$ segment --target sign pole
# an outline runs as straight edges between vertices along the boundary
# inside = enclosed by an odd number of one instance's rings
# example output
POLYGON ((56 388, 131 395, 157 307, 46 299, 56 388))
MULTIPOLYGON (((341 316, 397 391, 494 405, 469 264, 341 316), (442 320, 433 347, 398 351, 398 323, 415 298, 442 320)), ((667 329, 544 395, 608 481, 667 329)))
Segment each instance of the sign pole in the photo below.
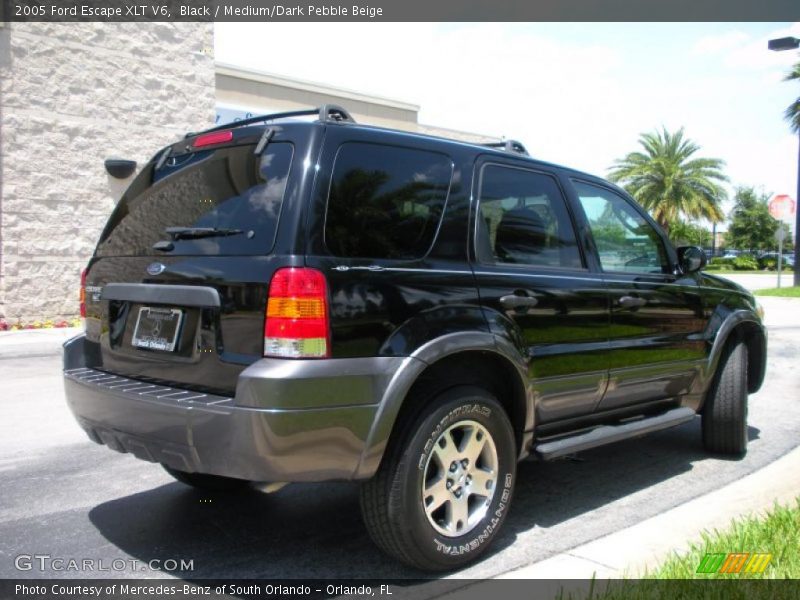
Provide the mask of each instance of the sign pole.
MULTIPOLYGON (((772 198, 769 202, 768 205, 770 215, 778 221, 778 227, 774 234, 778 242, 777 279, 777 287, 781 288, 782 255, 783 253, 783 242, 786 232, 784 228, 784 219, 793 215, 798 215, 797 221, 800 222, 800 211, 796 211, 796 205, 795 200, 791 199, 788 195, 782 194, 772 198)), ((795 262, 794 271, 794 284, 797 285, 800 278, 800 273, 795 262)), ((798 236, 796 231, 795 252, 796 257, 800 253, 798 250, 798 236)), ((798 179, 800 186, 800 175, 798 179)))

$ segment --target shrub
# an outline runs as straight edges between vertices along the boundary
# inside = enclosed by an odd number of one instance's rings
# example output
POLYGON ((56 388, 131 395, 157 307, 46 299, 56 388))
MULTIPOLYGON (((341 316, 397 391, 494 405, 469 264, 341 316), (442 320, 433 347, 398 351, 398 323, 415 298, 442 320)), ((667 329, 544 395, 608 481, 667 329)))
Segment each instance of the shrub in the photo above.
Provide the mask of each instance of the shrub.
POLYGON ((766 270, 777 270, 777 259, 773 257, 761 257, 758 261, 759 268, 766 270))
POLYGON ((0 317, 0 331, 12 331, 56 328, 79 327, 84 323, 80 318, 75 317, 69 320, 61 318, 57 320, 51 319, 47 319, 43 321, 38 320, 31 322, 24 322, 18 318, 14 324, 0 317))
POLYGON ((754 257, 750 256, 746 256, 742 255, 744 256, 739 256, 733 259, 733 266, 734 270, 754 270, 758 269, 758 261, 754 257))
POLYGON ((731 258, 713 257, 708 263, 710 269, 715 270, 721 270, 725 271, 733 269, 733 260, 735 260, 731 258))

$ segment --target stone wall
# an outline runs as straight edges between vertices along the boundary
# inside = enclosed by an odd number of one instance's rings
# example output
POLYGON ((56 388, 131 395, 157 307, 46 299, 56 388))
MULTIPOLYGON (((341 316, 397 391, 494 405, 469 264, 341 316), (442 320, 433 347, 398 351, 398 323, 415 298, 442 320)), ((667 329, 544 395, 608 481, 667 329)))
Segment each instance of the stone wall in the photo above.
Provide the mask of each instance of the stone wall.
POLYGON ((102 162, 111 156, 132 159, 143 165, 159 148, 188 132, 212 124, 215 113, 215 77, 213 55, 213 24, 196 23, 49 23, 13 23, 0 27, 0 316, 10 322, 73 316, 77 314, 79 274, 89 258, 108 215, 130 180, 116 180, 106 173, 102 162))

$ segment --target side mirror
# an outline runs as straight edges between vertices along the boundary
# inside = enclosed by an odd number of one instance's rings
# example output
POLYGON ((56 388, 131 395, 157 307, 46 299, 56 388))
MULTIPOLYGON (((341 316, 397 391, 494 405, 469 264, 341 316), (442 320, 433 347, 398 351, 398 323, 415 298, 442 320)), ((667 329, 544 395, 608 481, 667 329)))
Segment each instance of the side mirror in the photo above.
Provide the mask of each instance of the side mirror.
POLYGON ((694 246, 684 246, 677 249, 678 258, 678 262, 681 269, 685 274, 693 273, 698 271, 705 267, 707 263, 707 258, 705 253, 701 248, 694 246))

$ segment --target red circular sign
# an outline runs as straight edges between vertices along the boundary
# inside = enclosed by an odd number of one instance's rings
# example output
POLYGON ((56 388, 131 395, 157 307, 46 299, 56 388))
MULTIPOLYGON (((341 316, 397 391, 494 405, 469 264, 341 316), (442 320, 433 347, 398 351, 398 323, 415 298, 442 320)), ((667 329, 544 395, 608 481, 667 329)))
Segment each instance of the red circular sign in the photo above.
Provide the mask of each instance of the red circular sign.
POLYGON ((791 216, 795 213, 796 207, 795 201, 787 195, 783 194, 781 195, 776 195, 770 200, 768 205, 771 216, 779 220, 785 219, 791 216))

